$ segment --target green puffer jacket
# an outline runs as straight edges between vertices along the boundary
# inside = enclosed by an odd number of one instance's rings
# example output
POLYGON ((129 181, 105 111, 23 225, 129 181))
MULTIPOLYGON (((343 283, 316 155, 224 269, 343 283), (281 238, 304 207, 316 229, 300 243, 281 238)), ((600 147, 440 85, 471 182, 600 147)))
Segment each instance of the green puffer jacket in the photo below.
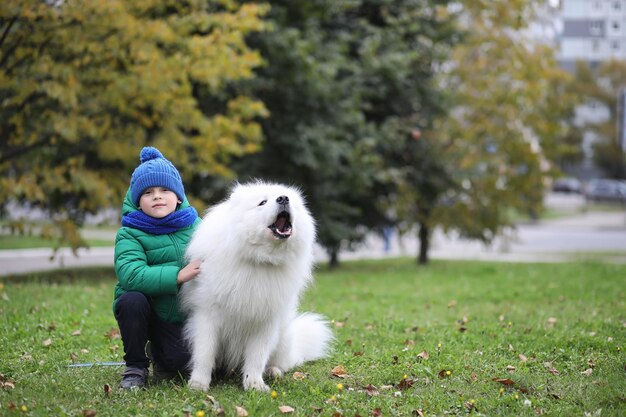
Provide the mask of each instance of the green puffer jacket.
MULTIPOLYGON (((115 268, 118 281, 115 287, 113 308, 121 295, 130 291, 136 291, 144 293, 149 298, 152 308, 160 318, 167 322, 176 323, 182 322, 185 318, 179 309, 177 295, 180 287, 177 283, 177 276, 181 268, 185 266, 184 254, 193 232, 202 219, 198 218, 193 225, 169 234, 159 235, 150 234, 131 227, 121 227, 117 234, 115 244, 115 268)), ((122 216, 139 209, 133 202, 129 191, 126 195, 122 210, 122 216)), ((189 202, 185 199, 177 210, 189 207, 189 202)))

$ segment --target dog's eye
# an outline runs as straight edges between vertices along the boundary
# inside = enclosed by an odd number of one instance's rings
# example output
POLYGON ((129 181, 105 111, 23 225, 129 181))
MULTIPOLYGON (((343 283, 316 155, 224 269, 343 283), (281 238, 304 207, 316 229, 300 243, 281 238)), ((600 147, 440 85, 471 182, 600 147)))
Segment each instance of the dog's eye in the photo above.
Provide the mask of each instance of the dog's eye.
POLYGON ((260 206, 265 205, 267 202, 267 200, 263 200, 257 205, 260 206))

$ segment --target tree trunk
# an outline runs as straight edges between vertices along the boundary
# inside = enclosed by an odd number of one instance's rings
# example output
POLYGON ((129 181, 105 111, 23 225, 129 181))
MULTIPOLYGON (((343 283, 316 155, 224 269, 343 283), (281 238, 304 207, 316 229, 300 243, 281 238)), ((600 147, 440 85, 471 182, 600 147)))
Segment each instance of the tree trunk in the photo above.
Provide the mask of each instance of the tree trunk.
POLYGON ((330 257, 329 262, 329 267, 332 269, 338 268, 339 266, 338 250, 334 249, 328 251, 329 257, 330 257))
POLYGON ((418 233, 419 241, 419 249, 418 264, 422 265, 426 265, 429 261, 428 257, 429 245, 429 229, 427 225, 421 222, 418 233))

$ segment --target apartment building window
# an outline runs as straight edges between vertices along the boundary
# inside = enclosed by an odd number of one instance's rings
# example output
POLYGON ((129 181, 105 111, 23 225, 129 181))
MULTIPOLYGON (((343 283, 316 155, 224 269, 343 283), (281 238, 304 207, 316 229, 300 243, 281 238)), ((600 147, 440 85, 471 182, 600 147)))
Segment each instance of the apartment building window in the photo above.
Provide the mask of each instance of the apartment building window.
POLYGON ((601 36, 602 34, 602 23, 599 21, 591 21, 589 24, 589 32, 591 36, 601 36))
POLYGON ((613 30, 613 32, 619 32, 620 30, 620 22, 618 21, 613 21, 611 24, 611 26, 613 30))
POLYGON ((598 52, 600 48, 600 44, 599 41, 595 40, 593 40, 592 43, 592 52, 598 52))

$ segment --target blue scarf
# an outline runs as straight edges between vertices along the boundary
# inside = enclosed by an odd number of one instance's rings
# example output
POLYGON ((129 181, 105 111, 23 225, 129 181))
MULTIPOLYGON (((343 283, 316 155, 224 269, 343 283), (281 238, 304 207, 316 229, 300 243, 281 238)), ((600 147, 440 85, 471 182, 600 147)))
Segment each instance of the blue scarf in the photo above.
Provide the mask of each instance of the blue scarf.
POLYGON ((198 217, 196 210, 191 206, 184 209, 176 211, 160 219, 151 217, 139 210, 130 213, 122 217, 122 226, 135 228, 147 233, 159 235, 175 232, 182 228, 192 225, 198 217))

